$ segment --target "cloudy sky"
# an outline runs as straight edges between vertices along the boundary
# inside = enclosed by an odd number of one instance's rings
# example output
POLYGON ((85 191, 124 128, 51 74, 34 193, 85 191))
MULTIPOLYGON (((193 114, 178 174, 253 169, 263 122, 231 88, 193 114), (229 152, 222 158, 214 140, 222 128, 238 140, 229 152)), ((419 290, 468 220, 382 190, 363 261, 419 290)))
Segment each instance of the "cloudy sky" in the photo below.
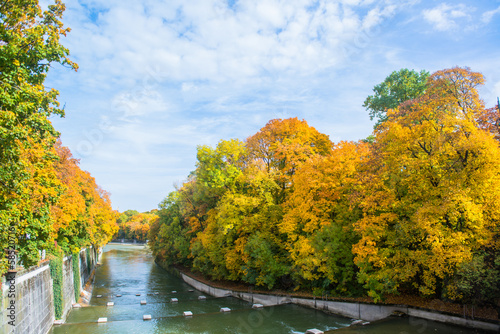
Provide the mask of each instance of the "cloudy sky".
POLYGON ((65 0, 67 8, 63 21, 73 30, 62 41, 81 68, 76 73, 60 66, 52 69, 46 85, 60 90, 60 100, 66 110, 66 118, 52 118, 54 126, 62 133, 63 141, 103 188, 110 192, 114 208, 121 211, 132 209, 143 211, 157 208, 159 202, 195 168, 197 145, 215 145, 222 139, 238 138, 243 140, 258 131, 271 119, 299 117, 334 141, 363 139, 372 133, 373 123, 362 106, 364 99, 372 93, 372 88, 392 72, 404 68, 433 71, 458 66, 467 66, 484 74, 487 83, 480 92, 487 105, 492 107, 500 93, 500 1, 364 0, 65 0))

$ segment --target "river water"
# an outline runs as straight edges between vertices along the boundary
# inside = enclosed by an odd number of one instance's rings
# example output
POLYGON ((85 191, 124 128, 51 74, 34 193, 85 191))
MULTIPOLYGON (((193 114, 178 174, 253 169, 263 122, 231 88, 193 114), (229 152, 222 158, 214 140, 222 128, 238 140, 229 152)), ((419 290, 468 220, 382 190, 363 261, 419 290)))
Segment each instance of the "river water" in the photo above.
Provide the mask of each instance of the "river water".
POLYGON ((50 333, 55 334, 69 333, 73 334, 86 333, 92 334, 109 333, 208 333, 253 333, 260 334, 303 333, 308 329, 314 328, 340 334, 368 333, 372 334, 435 333, 457 333, 469 334, 478 332, 458 327, 444 325, 420 319, 404 318, 392 319, 356 328, 346 328, 352 323, 353 319, 330 315, 320 311, 293 305, 283 305, 253 310, 251 304, 232 297, 218 298, 207 296, 205 301, 197 299, 202 294, 155 264, 151 255, 143 246, 110 244, 105 247, 100 266, 96 270, 95 284, 90 306, 72 310, 64 325, 54 326, 50 333), (97 323, 98 318, 107 317, 107 323, 97 323), (191 311, 194 316, 186 317, 182 314, 186 311, 191 311), (151 315, 152 320, 143 320, 143 315, 151 315), (230 308, 230 312, 220 312, 220 308, 230 308), (107 306, 107 302, 114 302, 114 306, 107 306), (179 302, 172 302, 171 298, 177 298, 179 302), (141 301, 146 301, 146 305, 141 305, 141 301))

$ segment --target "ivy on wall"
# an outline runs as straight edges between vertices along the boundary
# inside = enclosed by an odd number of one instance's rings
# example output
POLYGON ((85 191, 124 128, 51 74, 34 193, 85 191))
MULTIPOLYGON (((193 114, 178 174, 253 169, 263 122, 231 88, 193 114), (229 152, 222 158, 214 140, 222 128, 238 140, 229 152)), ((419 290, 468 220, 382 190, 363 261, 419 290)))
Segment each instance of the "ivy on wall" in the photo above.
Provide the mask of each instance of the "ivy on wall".
POLYGON ((61 319, 63 311, 63 295, 62 291, 63 277, 63 272, 62 267, 63 265, 62 254, 52 255, 52 253, 49 257, 50 261, 49 265, 50 267, 50 274, 53 281, 54 310, 56 319, 61 319))
POLYGON ((72 262, 73 276, 74 288, 75 300, 77 303, 79 299, 80 289, 80 277, 79 258, 80 258, 79 253, 73 253, 72 256, 72 262))
POLYGON ((90 276, 92 266, 91 265, 91 256, 89 248, 87 246, 85 253, 86 251, 86 258, 87 270, 90 276))

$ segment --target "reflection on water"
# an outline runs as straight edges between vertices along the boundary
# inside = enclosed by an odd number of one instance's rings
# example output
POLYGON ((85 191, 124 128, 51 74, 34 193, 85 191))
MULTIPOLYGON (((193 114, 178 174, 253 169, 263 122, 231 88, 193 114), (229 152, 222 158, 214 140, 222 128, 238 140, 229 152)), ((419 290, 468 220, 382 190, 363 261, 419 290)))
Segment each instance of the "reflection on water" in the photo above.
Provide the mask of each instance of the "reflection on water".
POLYGON ((351 324, 351 319, 329 315, 319 311, 292 305, 284 305, 255 310, 250 303, 232 297, 216 298, 208 296, 206 300, 197 300, 201 293, 156 265, 151 255, 143 246, 131 245, 107 245, 104 250, 101 266, 97 268, 94 288, 90 307, 72 310, 65 324, 60 326, 54 326, 51 333, 55 334, 66 333, 243 333, 304 333, 307 329, 316 328, 325 331, 345 327, 351 324), (107 323, 98 324, 96 319, 107 316, 107 323), (220 313, 222 306, 232 309, 230 313, 220 313), (183 317, 183 311, 192 311, 193 317, 183 317), (145 313, 153 316, 151 321, 142 320, 145 313), (178 303, 171 302, 171 298, 178 298, 178 303), (108 302, 114 302, 114 306, 106 306, 108 302), (140 305, 141 301, 146 301, 146 305, 140 305))

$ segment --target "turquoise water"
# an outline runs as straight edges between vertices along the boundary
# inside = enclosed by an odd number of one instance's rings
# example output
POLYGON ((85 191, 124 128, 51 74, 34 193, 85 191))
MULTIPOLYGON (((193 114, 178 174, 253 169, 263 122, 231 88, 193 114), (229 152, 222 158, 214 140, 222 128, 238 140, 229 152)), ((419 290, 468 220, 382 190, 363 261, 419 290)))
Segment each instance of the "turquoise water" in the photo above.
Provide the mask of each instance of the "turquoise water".
POLYGON ((214 298, 209 296, 203 301, 197 300, 202 293, 192 288, 177 277, 167 272, 155 264, 151 255, 143 246, 121 245, 112 244, 105 247, 101 265, 97 268, 94 288, 90 306, 72 310, 64 325, 54 326, 51 332, 55 334, 68 333, 278 333, 304 333, 307 329, 316 328, 325 331, 345 327, 351 324, 351 319, 329 315, 323 312, 293 305, 285 305, 260 309, 253 309, 250 303, 232 297, 214 298), (183 311, 192 311, 193 317, 183 317, 183 311), (108 323, 96 323, 100 317, 107 317, 108 323), (151 321, 143 321, 143 314, 152 316, 151 321), (227 313, 220 313, 223 306, 232 309, 227 313), (114 302, 114 306, 106 306, 107 302, 114 302), (145 306, 139 303, 144 300, 148 303, 145 306), (177 298, 178 302, 171 302, 171 298, 177 298))
POLYGON ((126 245, 112 244, 105 247, 101 265, 97 268, 94 288, 90 306, 72 310, 65 324, 53 327, 50 333, 55 334, 69 333, 73 334, 86 333, 92 334, 105 333, 218 333, 259 334, 304 333, 308 329, 316 328, 326 332, 342 334, 368 333, 373 334, 401 334, 416 333, 420 334, 441 333, 471 334, 480 332, 459 327, 451 326, 421 319, 409 318, 392 318, 364 326, 346 328, 352 323, 352 319, 327 314, 323 312, 290 304, 253 310, 250 303, 230 297, 218 298, 206 296, 206 300, 197 300, 202 293, 192 288, 177 277, 167 272, 155 264, 151 255, 142 245, 126 245), (108 323, 97 323, 98 318, 107 317, 108 323), (183 317, 184 311, 192 311, 193 317, 183 317), (232 309, 227 314, 219 311, 224 307, 232 309), (143 320, 143 315, 151 315, 152 320, 143 320), (171 302, 171 298, 177 298, 179 302, 171 302), (106 306, 108 302, 114 302, 114 306, 106 306), (140 301, 146 301, 147 305, 141 305, 140 301))

